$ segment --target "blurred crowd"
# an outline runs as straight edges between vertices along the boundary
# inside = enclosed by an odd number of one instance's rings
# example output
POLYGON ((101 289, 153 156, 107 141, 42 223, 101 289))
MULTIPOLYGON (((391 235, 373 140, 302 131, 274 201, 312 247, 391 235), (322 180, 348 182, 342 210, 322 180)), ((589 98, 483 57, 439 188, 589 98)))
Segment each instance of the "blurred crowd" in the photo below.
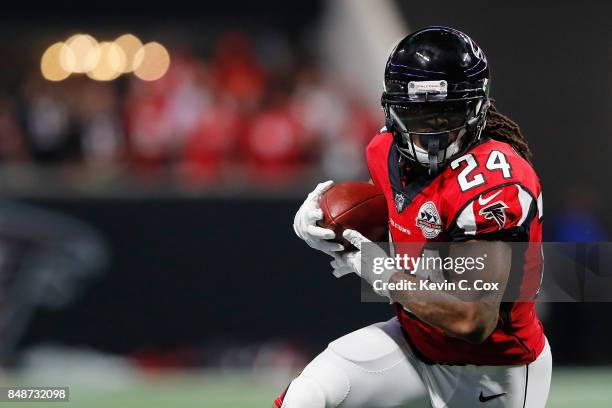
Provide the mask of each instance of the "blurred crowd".
POLYGON ((169 48, 172 59, 169 71, 159 81, 147 82, 131 76, 108 82, 96 82, 84 76, 73 76, 61 82, 48 82, 36 70, 26 76, 17 98, 13 95, 0 97, 0 159, 3 164, 36 164, 39 169, 64 168, 77 173, 91 171, 153 184, 162 180, 188 187, 203 187, 236 183, 283 186, 321 174, 337 179, 361 177, 366 173, 363 157, 365 144, 381 126, 383 113, 370 101, 364 102, 346 81, 320 68, 315 58, 286 44, 258 44, 253 38, 237 32, 229 32, 219 37, 210 54, 204 57, 196 53, 169 48))

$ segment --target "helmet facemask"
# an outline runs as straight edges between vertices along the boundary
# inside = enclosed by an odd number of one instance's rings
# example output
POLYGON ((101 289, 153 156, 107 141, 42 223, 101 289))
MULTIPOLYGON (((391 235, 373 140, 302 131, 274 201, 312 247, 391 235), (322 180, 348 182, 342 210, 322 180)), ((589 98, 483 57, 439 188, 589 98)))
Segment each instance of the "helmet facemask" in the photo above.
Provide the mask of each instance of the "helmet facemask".
POLYGON ((488 98, 474 98, 473 99, 461 100, 401 103, 387 105, 386 113, 388 122, 394 134, 396 147, 403 157, 427 168, 430 174, 434 175, 447 163, 449 159, 455 156, 478 139, 484 126, 486 111, 488 107, 488 98))

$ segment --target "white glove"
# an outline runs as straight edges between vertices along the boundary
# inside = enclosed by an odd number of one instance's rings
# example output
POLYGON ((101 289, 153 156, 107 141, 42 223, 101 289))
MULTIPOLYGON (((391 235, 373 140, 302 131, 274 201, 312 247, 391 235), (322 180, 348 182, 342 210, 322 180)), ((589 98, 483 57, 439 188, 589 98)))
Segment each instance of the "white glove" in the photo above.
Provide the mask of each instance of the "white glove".
POLYGON ((335 238, 335 233, 332 229, 327 229, 317 226, 316 222, 324 217, 319 205, 319 201, 324 192, 328 190, 333 184, 331 180, 318 184, 314 190, 309 194, 304 202, 295 215, 293 227, 297 236, 302 239, 311 247, 324 252, 330 255, 334 252, 344 250, 343 244, 327 241, 326 240, 335 238))
POLYGON ((374 281, 380 281, 384 284, 388 283, 392 275, 399 271, 391 270, 387 270, 380 274, 368 273, 363 275, 361 270, 362 264, 362 257, 367 256, 367 259, 363 259, 364 263, 368 265, 373 265, 373 258, 384 258, 388 257, 384 250, 374 245, 368 246, 368 251, 365 253, 361 251, 363 243, 371 243, 371 241, 355 230, 348 229, 343 232, 343 237, 358 249, 341 255, 333 254, 334 260, 330 262, 334 270, 332 274, 336 277, 340 277, 350 273, 356 274, 373 286, 375 292, 381 296, 389 298, 389 293, 387 289, 379 290, 374 288, 374 281))
POLYGON ((351 273, 355 273, 359 276, 359 272, 352 266, 356 262, 360 264, 360 260, 353 260, 353 259, 349 262, 347 258, 360 257, 359 251, 352 251, 344 254, 345 256, 335 253, 329 253, 334 259, 330 263, 333 269, 332 273, 334 277, 339 278, 343 276, 347 275, 351 273))

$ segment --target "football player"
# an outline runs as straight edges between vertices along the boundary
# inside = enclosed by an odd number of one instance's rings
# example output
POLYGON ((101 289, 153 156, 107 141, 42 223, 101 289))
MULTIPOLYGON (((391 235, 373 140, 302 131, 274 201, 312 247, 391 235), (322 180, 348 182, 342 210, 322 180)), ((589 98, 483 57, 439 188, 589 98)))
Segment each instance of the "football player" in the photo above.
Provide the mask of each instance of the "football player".
MULTIPOLYGON (((552 362, 550 348, 534 308, 534 301, 541 281, 542 267, 541 251, 514 251, 509 242, 540 243, 542 233, 542 198, 540 184, 531 163, 531 152, 517 125, 496 110, 489 96, 491 82, 488 62, 482 49, 466 34, 448 27, 428 27, 405 37, 391 53, 385 68, 384 89, 381 101, 387 124, 369 143, 366 154, 371 181, 383 191, 388 205, 390 241, 395 248, 403 243, 426 244, 448 242, 450 256, 459 257, 485 251, 488 256, 483 274, 502 283, 503 291, 478 291, 467 301, 449 301, 443 290, 424 301, 412 291, 374 288, 378 294, 388 297, 395 309, 396 317, 361 329, 335 340, 302 371, 275 402, 274 407, 307 408, 342 407, 404 407, 426 393, 433 407, 544 407, 548 396, 552 362), (511 290, 518 292, 509 301, 503 294, 511 290)), ((295 233, 310 246, 333 256, 334 276, 355 273, 373 285, 372 279, 361 271, 362 257, 373 257, 362 248, 369 241, 357 231, 345 230, 343 236, 359 250, 340 253, 342 245, 329 241, 335 232, 315 225, 323 216, 318 204, 319 197, 332 185, 331 181, 317 185, 297 212, 294 224, 295 233)), ((385 282, 418 281, 419 277, 401 270, 393 270, 377 277, 385 282)))

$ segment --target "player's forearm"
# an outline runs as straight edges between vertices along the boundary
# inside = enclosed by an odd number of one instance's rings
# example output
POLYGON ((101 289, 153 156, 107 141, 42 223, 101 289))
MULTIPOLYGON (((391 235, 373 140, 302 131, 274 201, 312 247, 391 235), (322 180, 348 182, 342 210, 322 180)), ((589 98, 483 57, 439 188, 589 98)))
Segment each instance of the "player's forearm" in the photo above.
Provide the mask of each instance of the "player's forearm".
POLYGON ((459 298, 452 292, 441 290, 433 291, 419 288, 420 279, 413 275, 403 272, 399 272, 391 276, 389 283, 398 284, 405 281, 414 283, 411 290, 393 290, 389 292, 392 300, 403 305, 420 319, 441 329, 451 336, 475 343, 479 343, 485 340, 495 328, 497 323, 497 312, 498 308, 485 301, 466 301, 459 298))

